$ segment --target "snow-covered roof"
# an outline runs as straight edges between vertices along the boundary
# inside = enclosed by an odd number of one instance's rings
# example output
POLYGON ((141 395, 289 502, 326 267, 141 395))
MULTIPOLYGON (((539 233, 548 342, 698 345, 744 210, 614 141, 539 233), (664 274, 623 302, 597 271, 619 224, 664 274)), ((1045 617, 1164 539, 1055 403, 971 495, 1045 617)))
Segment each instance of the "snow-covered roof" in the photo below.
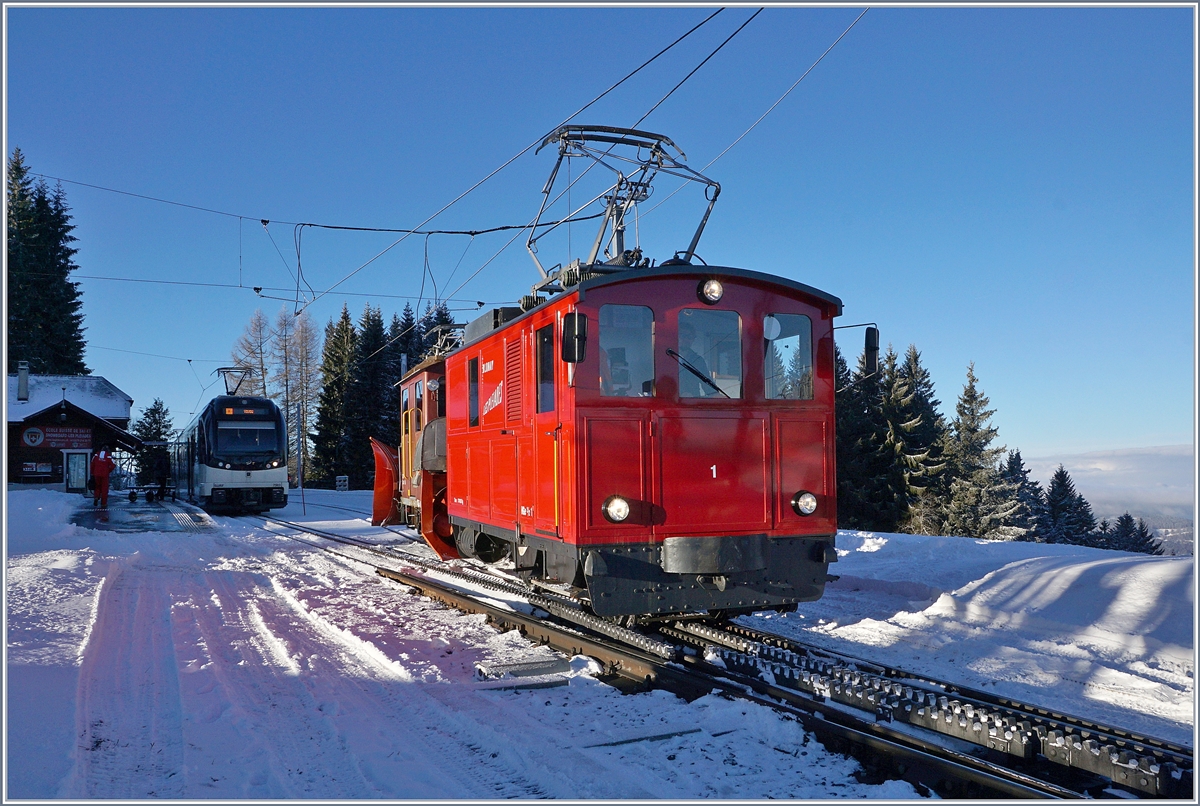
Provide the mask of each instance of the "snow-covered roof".
POLYGON ((108 420, 125 420, 130 419, 133 399, 102 376, 29 375, 29 400, 17 401, 18 375, 12 374, 7 376, 6 414, 8 422, 20 422, 61 402, 63 398, 63 387, 66 387, 66 399, 76 406, 98 417, 108 420))

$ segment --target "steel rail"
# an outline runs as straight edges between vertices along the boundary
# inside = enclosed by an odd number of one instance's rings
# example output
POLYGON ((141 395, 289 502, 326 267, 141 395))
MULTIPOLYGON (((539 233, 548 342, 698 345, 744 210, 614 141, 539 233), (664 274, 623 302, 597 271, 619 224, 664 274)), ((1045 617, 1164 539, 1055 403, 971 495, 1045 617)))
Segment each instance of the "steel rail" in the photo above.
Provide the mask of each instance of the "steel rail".
POLYGON ((883 726, 871 723, 822 703, 807 701, 782 688, 757 681, 734 682, 719 676, 719 668, 692 656, 684 656, 680 662, 672 662, 605 637, 587 635, 579 630, 499 606, 422 574, 379 568, 377 574, 418 590, 424 595, 467 613, 486 615, 490 623, 505 629, 517 629, 528 638, 565 653, 587 655, 600 661, 607 672, 644 686, 657 686, 693 697, 715 690, 789 714, 824 744, 862 750, 888 759, 899 771, 927 787, 945 789, 948 782, 981 790, 980 794, 1018 798, 1080 798, 1083 794, 883 726))
POLYGON ((906 723, 995 751, 1026 763, 1048 762, 1061 768, 1097 776, 1134 791, 1154 797, 1181 798, 1193 797, 1192 753, 1162 749, 1128 739, 1129 732, 1098 726, 1085 730, 1043 715, 1043 709, 1025 705, 999 706, 989 702, 973 701, 953 684, 914 674, 899 679, 886 676, 887 667, 860 659, 850 660, 834 652, 812 648, 794 640, 728 623, 715 626, 681 622, 663 631, 699 646, 719 646, 722 659, 736 678, 756 679, 765 676, 791 690, 873 713, 878 721, 906 723), (929 687, 903 684, 919 681, 929 687))
POLYGON ((954 694, 996 707, 1052 720, 1084 730, 1111 736, 1114 741, 1120 740, 1178 755, 1190 762, 1194 756, 1193 749, 1180 744, 1124 729, 1102 725, 1091 720, 1059 711, 1015 700, 949 681, 940 680, 921 673, 917 673, 855 656, 731 622, 721 626, 726 630, 762 643, 776 646, 782 649, 841 660, 876 670, 878 674, 896 679, 919 681, 943 688, 949 694, 954 694))
MULTIPOLYGON (((909 723, 982 746, 972 735, 990 716, 966 703, 929 692, 923 719, 899 718, 906 707, 899 695, 913 690, 884 678, 890 667, 810 646, 792 639, 729 623, 713 626, 689 621, 658 629, 661 635, 684 646, 723 646, 722 666, 706 662, 676 647, 584 612, 574 600, 548 592, 535 592, 522 582, 469 567, 458 568, 394 548, 304 525, 258 515, 260 520, 328 540, 353 546, 408 567, 387 567, 347 555, 347 559, 373 566, 378 574, 414 588, 457 609, 487 615, 490 622, 518 630, 530 638, 566 653, 591 655, 604 663, 608 672, 641 685, 658 686, 695 695, 716 689, 792 714, 825 743, 862 748, 890 760, 899 769, 934 771, 939 782, 957 781, 1007 797, 1085 797, 1084 789, 1096 789, 1095 768, 1068 762, 1069 741, 1057 743, 1065 752, 1062 761, 1046 753, 1046 759, 1063 766, 1059 777, 1091 778, 1082 785, 1055 783, 893 728, 888 722, 909 723), (479 586, 528 601, 532 607, 570 625, 566 626, 480 598, 479 586), (874 724, 843 709, 846 705, 875 712, 874 724), (802 672, 789 655, 805 657, 820 673, 802 672), (458 579, 467 589, 456 588, 452 582, 428 576, 428 571, 458 579), (765 681, 763 670, 779 673, 765 681), (861 672, 860 667, 871 668, 876 674, 861 672)), ((1127 754, 1103 777, 1147 794, 1174 797, 1192 783, 1189 753, 1186 774, 1171 780, 1174 765, 1153 772, 1153 783, 1117 780, 1122 769, 1145 775, 1151 771, 1135 755, 1127 754)), ((961 692, 956 685, 897 670, 898 678, 961 692)), ((1028 741, 1014 754, 1028 762, 1035 760, 1028 741)), ((1038 733, 1044 750, 1049 731, 1038 733)), ((1005 751, 992 741, 990 750, 1005 751)), ((1024 730, 1026 739, 1036 731, 1024 730)))

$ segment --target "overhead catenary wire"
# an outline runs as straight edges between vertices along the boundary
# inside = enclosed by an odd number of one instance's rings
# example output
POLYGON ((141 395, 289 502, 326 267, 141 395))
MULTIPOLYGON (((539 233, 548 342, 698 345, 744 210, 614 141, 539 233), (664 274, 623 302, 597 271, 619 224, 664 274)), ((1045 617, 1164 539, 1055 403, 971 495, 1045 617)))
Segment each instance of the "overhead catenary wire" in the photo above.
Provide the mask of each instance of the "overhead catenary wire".
POLYGON ((697 65, 641 117, 631 128, 635 129, 697 72, 702 67, 720 51, 764 10, 760 8, 736 29, 697 65))
POLYGON ((178 361, 208 363, 226 363, 222 360, 208 359, 195 359, 163 355, 117 348, 106 347, 92 344, 88 344, 87 349, 94 349, 117 352, 178 361))
MULTIPOLYGON (((766 118, 809 74, 850 31, 871 8, 867 6, 850 24, 779 98, 756 120, 743 132, 724 149, 700 169, 703 172, 713 165, 744 138, 766 118)), ((648 210, 646 214, 651 213, 682 190, 686 184, 677 188, 648 210)))
MULTIPOLYGON (((693 33, 720 13, 724 9, 718 9, 603 92, 581 107, 549 131, 554 131, 596 103, 693 33)), ((545 138, 544 134, 524 148, 511 158, 417 225, 417 229, 428 223, 503 170, 526 153, 540 144, 545 138)), ((329 293, 407 238, 410 234, 405 234, 387 247, 315 297, 308 304, 312 303, 329 293)))
MULTIPOLYGON (((739 26, 703 59, 629 128, 635 128, 647 118, 735 37, 754 19, 764 10, 760 8, 739 26)), ((574 184, 580 181, 606 156, 615 148, 616 144, 612 144, 600 157, 585 168, 578 177, 572 179, 568 168, 568 184, 548 205, 553 206, 565 195, 569 194, 574 184)), ((452 293, 456 293, 493 261, 515 241, 515 235, 483 265, 478 269, 452 293)), ((573 218, 570 206, 565 221, 586 220, 573 218)), ((522 229, 527 229, 533 226, 532 221, 522 229)), ((553 222, 547 222, 545 226, 551 226, 553 222)), ((587 206, 589 203, 581 205, 581 209, 587 206)), ((704 20, 711 19, 715 14, 704 20)))
MULTIPOLYGON (((522 231, 531 225, 510 225, 480 230, 436 230, 426 231, 421 228, 510 165, 544 140, 544 134, 509 159, 413 228, 405 229, 362 227, 275 220, 276 223, 336 230, 392 232, 402 233, 401 237, 320 293, 314 292, 314 296, 302 306, 297 305, 296 314, 331 292, 413 234, 476 235, 512 229, 522 231)), ((258 219, 263 226, 293 279, 299 287, 300 278, 292 273, 290 267, 267 228, 272 219, 260 216, 250 216, 94 184, 40 173, 30 172, 33 176, 161 203, 238 219, 258 219)), ((571 114, 551 130, 552 132, 595 104, 629 80, 713 19, 725 9, 719 8, 713 12, 605 90, 571 114)), ((241 235, 239 222, 239 288, 241 284, 241 235)), ((599 217, 602 213, 577 220, 599 217)), ((547 222, 547 226, 552 224, 565 222, 547 222)))
MULTIPOLYGON (((72 277, 76 279, 182 286, 229 289, 245 289, 245 286, 229 283, 208 283, 193 281, 177 281, 140 278, 134 278, 73 274, 72 277)), ((344 296, 413 300, 419 298, 411 295, 403 295, 344 291, 340 293, 344 296)), ((446 298, 445 302, 472 303, 479 307, 489 304, 503 304, 512 300, 484 301, 460 298, 446 298)), ((292 289, 281 287, 257 286, 250 289, 257 291, 288 291, 292 289)), ((24 272, 28 276, 58 277, 61 275, 45 272, 24 272)))

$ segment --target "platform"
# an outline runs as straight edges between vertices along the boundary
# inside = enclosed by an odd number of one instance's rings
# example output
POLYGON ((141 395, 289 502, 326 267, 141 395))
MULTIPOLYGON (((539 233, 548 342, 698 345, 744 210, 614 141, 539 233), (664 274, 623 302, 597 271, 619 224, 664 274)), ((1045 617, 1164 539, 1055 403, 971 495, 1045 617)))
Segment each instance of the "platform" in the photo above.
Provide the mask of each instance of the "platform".
POLYGON ((204 512, 169 501, 146 502, 143 497, 132 504, 122 491, 113 491, 109 497, 109 505, 107 509, 94 508, 91 497, 81 497, 81 504, 70 517, 70 522, 88 529, 128 533, 161 532, 211 532, 217 529, 216 524, 204 512))

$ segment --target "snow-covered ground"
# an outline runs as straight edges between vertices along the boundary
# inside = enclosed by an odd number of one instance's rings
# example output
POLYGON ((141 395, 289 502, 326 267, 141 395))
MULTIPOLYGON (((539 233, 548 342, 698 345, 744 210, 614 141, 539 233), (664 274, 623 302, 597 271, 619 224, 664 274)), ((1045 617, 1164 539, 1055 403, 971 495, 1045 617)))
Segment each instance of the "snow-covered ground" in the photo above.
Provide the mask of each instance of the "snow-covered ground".
MULTIPOLYGON (((217 517, 215 532, 130 534, 83 529, 68 522, 81 498, 43 490, 9 490, 6 514, 6 798, 621 798, 912 798, 916 791, 902 782, 859 784, 856 763, 821 749, 798 725, 768 710, 711 696, 687 703, 663 692, 623 695, 597 681, 587 659, 575 657, 561 687, 502 691, 474 678, 475 665, 545 660, 554 653, 418 596, 353 564, 234 519, 217 517)), ((794 614, 747 619, 767 629, 1192 744, 1193 724, 1193 557, 1153 558, 1080 548, 864 533, 839 534, 839 582, 794 614)), ((295 496, 282 517, 398 543, 406 539, 368 526, 369 492, 307 492, 307 515, 295 496)))

